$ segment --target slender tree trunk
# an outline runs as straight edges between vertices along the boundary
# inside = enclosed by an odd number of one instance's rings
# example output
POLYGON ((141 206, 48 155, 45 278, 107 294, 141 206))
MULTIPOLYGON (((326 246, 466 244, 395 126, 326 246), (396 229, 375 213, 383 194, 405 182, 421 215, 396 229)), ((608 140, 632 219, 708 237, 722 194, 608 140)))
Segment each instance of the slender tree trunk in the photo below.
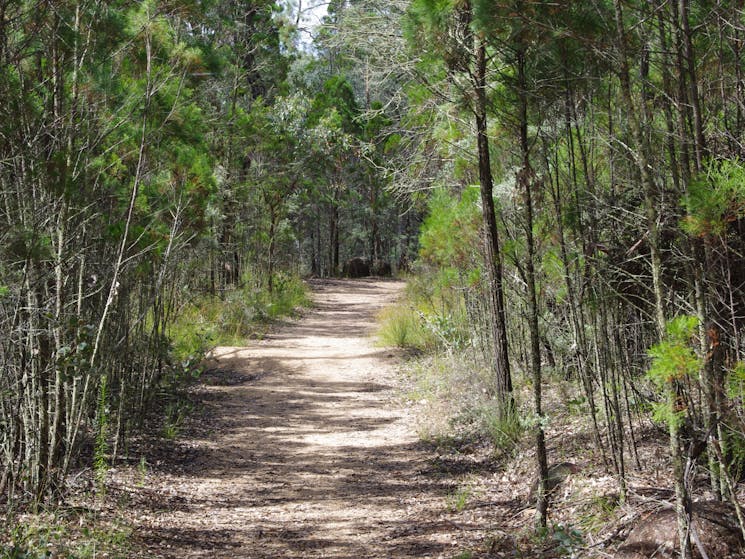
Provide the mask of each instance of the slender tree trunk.
MULTIPOLYGON (((636 148, 634 154, 639 170, 644 190, 648 240, 650 248, 652 281, 655 301, 654 305, 656 325, 660 339, 665 335, 666 323, 662 276, 662 260, 660 252, 658 214, 656 203, 656 190, 648 156, 649 152, 641 127, 632 94, 626 40, 622 9, 620 0, 614 0, 614 6, 619 58, 619 75, 622 97, 628 110, 628 118, 636 148)), ((689 517, 689 498, 686 486, 683 459, 679 438, 679 427, 675 421, 669 421, 670 456, 672 461, 676 498, 676 513, 678 521, 678 534, 682 557, 686 559, 690 558, 689 517)), ((668 396, 668 404, 674 409, 678 409, 677 387, 673 380, 667 390, 668 396)))
POLYGON ((270 224, 268 250, 268 267, 267 271, 268 277, 268 290, 269 294, 272 294, 274 290, 274 277, 276 232, 278 219, 278 211, 274 204, 270 204, 270 224))
POLYGON ((689 78, 688 82, 690 99, 693 115, 695 139, 694 150, 695 155, 696 171, 700 172, 703 167, 703 159, 706 148, 703 130, 703 122, 701 112, 701 106, 698 89, 697 74, 695 67, 695 56, 693 48, 692 37, 688 14, 688 0, 678 0, 678 4, 679 16, 682 27, 682 33, 687 73, 689 78))
POLYGON ((502 268, 499 238, 493 196, 493 180, 491 166, 487 125, 486 84, 486 45, 483 39, 476 39, 476 64, 474 77, 476 93, 475 115, 477 132, 479 179, 482 210, 484 254, 488 286, 487 307, 491 316, 489 321, 493 346, 493 354, 492 358, 500 408, 499 413, 504 419, 514 414, 513 390, 508 351, 506 320, 504 304, 502 268))
POLYGON ((670 162, 670 168, 675 190, 678 194, 682 192, 682 188, 675 144, 676 133, 670 99, 674 98, 674 94, 671 80, 667 37, 666 28, 664 20, 662 6, 658 4, 657 9, 658 32, 661 50, 661 68, 663 83, 663 89, 665 93, 662 98, 667 133, 666 140, 666 145, 670 162))
POLYGON ((527 257, 525 265, 525 275, 527 286, 528 318, 528 326, 530 341, 530 366, 532 375, 534 403, 534 411, 537 422, 534 428, 535 432, 538 486, 536 508, 537 523, 545 528, 547 522, 548 500, 548 468, 542 406, 542 376, 540 343, 539 312, 537 294, 535 264, 535 243, 533 229, 534 221, 533 190, 538 184, 530 163, 528 131, 528 107, 525 51, 521 46, 517 53, 517 83, 520 155, 522 167, 518 174, 518 186, 521 190, 524 201, 524 223, 527 251, 527 257))

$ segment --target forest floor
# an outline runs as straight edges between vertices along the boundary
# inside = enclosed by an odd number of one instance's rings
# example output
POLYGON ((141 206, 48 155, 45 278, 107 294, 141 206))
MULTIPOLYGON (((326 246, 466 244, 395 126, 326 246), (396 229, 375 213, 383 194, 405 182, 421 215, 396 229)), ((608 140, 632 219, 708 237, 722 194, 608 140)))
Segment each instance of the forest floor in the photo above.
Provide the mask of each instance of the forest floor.
POLYGON ((213 351, 195 397, 198 402, 196 419, 187 423, 178 439, 153 452, 146 469, 125 466, 111 473, 115 488, 128 494, 127 506, 134 528, 134 540, 143 557, 184 558, 388 558, 452 557, 458 554, 466 527, 449 520, 448 499, 453 487, 451 478, 438 467, 434 450, 418 441, 412 417, 400 399, 395 367, 399 357, 393 350, 376 347, 372 337, 377 313, 396 298, 404 282, 368 279, 364 280, 326 280, 312 283, 314 308, 300 319, 283 324, 264 339, 243 347, 220 347, 213 351))

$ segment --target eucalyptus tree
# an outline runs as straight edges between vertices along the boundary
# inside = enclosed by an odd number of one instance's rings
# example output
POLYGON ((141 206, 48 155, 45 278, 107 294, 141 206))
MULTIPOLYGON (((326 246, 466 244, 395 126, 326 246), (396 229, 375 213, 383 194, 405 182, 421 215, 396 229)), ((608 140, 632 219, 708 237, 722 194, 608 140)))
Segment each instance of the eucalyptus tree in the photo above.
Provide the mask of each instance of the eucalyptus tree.
POLYGON ((316 104, 323 102, 319 97, 337 96, 345 130, 354 136, 354 164, 345 180, 348 200, 346 213, 347 228, 352 235, 347 247, 342 247, 349 256, 367 256, 373 261, 379 259, 389 260, 395 256, 397 227, 387 227, 386 216, 390 216, 395 224, 401 221, 395 211, 402 204, 388 194, 390 183, 390 168, 387 161, 392 145, 389 141, 397 119, 391 100, 392 96, 400 95, 400 85, 389 76, 395 72, 391 55, 402 42, 396 23, 401 14, 401 2, 356 1, 332 3, 314 45, 315 58, 306 67, 314 71, 316 104), (343 99, 328 89, 335 79, 348 85, 348 99, 343 99), (345 113, 349 113, 353 119, 346 118, 345 113), (343 106, 352 107, 351 113, 343 106))
POLYGON ((265 246, 262 269, 269 292, 273 292, 277 266, 278 246, 283 237, 293 237, 288 220, 292 202, 308 185, 306 170, 309 165, 310 150, 308 144, 308 113, 310 106, 304 96, 295 95, 290 97, 277 97, 269 107, 256 102, 250 115, 251 143, 248 153, 251 162, 247 176, 248 188, 256 194, 251 208, 247 208, 249 217, 253 219, 258 250, 265 246))
POLYGON ((210 209, 212 237, 211 242, 209 280, 212 292, 241 284, 244 264, 251 264, 256 253, 249 245, 250 232, 242 224, 242 213, 251 203, 252 195, 247 180, 251 165, 252 144, 250 119, 254 105, 270 105, 275 97, 281 93, 288 66, 288 57, 283 54, 283 28, 290 25, 275 16, 279 9, 279 3, 271 0, 244 2, 233 0, 220 0, 208 10, 203 39, 211 56, 218 62, 213 79, 207 81, 202 90, 203 100, 215 115, 210 151, 216 156, 218 169, 218 192, 212 200, 210 209))

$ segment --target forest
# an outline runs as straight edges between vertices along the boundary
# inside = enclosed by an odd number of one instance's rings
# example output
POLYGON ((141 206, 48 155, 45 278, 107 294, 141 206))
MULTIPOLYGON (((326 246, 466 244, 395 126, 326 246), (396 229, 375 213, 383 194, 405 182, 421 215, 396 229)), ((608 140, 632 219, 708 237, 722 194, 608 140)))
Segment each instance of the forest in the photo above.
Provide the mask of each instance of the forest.
MULTIPOLYGON (((186 413, 176 396, 199 376, 201 360, 212 348, 263 335, 275 321, 309 304, 305 279, 350 276, 349 262, 362 259, 372 275, 394 274, 408 283, 402 298, 380 314, 382 341, 403 349, 407 381, 450 384, 439 395, 450 407, 424 438, 454 444, 485 440, 496 464, 524 451, 530 456, 532 530, 556 534, 551 512, 565 411, 586 429, 585 450, 612 476, 614 507, 636 498, 633 481, 644 469, 644 448, 654 439, 675 521, 674 557, 704 557, 702 503, 716 503, 744 538, 745 406, 745 8, 734 0, 330 0, 319 24, 308 19, 320 8, 295 0, 0 0, 0 461, 0 504, 11 526, 20 512, 64 504, 80 471, 90 471, 100 485, 155 419, 176 425, 186 413)), ((594 556, 563 547, 561 556, 594 556)))

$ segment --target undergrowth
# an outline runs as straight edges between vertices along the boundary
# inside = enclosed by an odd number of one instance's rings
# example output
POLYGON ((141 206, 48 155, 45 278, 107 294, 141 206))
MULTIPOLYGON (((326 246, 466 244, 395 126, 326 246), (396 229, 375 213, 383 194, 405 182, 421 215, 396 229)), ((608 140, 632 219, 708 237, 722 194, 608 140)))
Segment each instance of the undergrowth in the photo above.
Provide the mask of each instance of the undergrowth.
POLYGON ((450 286, 451 279, 445 272, 437 274, 433 279, 426 276, 413 276, 408 280, 404 298, 394 305, 386 308, 380 313, 378 336, 382 344, 427 352, 440 351, 454 351, 462 349, 468 345, 470 340, 469 321, 462 296, 450 286))
POLYGON ((418 355, 410 359, 403 366, 408 385, 406 398, 417 406, 418 430, 421 439, 440 445, 458 445, 476 440, 490 440, 498 454, 509 454, 522 437, 525 426, 516 415, 506 420, 499 414, 493 373, 478 349, 476 340, 471 339, 471 326, 462 292, 453 287, 454 280, 446 271, 432 275, 423 274, 410 278, 403 298, 394 305, 383 310, 379 316, 378 340, 384 345, 416 350, 418 355))
POLYGON ((174 357, 180 361, 188 360, 196 356, 200 358, 211 348, 218 345, 240 345, 248 338, 262 337, 271 321, 294 313, 300 308, 310 306, 310 301, 306 287, 299 278, 279 273, 275 275, 273 292, 269 292, 262 282, 249 276, 244 276, 241 287, 217 295, 203 294, 194 297, 179 308, 168 332, 172 343, 174 357))
POLYGON ((132 529, 124 524, 106 520, 87 510, 81 512, 75 509, 61 509, 54 513, 26 514, 0 528, 0 559, 45 559, 55 557, 70 559, 92 559, 102 557, 113 559, 123 559, 130 556, 132 529))
MULTIPOLYGON (((310 303, 306 287, 299 278, 279 273, 274 278, 274 290, 270 293, 258 278, 244 276, 241 287, 216 295, 204 294, 194 295, 171 312, 172 319, 167 334, 171 344, 169 371, 160 378, 159 398, 153 407, 158 408, 156 422, 161 425, 157 435, 166 440, 177 439, 188 415, 193 411, 189 399, 185 397, 184 389, 199 376, 198 366, 208 351, 218 345, 241 345, 249 338, 262 336, 272 320, 293 314, 310 303)), ((118 514, 104 518, 88 508, 62 505, 38 514, 32 514, 26 511, 7 512, 5 525, 0 526, 0 559, 36 559, 56 557, 74 559, 106 557, 112 559, 129 557, 130 530, 118 514)), ((97 506, 103 503, 107 473, 111 458, 110 394, 105 380, 101 382, 94 447, 94 466, 97 506)), ((144 456, 140 458, 140 475, 143 484, 147 476, 147 463, 144 456)), ((76 494, 86 502, 90 496, 76 494)), ((126 445, 122 454, 129 454, 126 445)))
POLYGON ((498 455, 509 455, 521 440, 526 427, 518 416, 505 420, 498 412, 498 402, 494 394, 490 370, 470 352, 463 351, 456 353, 445 353, 439 352, 414 358, 403 365, 408 387, 406 396, 417 408, 418 433, 421 439, 443 446, 459 445, 479 440, 489 440, 498 455))

